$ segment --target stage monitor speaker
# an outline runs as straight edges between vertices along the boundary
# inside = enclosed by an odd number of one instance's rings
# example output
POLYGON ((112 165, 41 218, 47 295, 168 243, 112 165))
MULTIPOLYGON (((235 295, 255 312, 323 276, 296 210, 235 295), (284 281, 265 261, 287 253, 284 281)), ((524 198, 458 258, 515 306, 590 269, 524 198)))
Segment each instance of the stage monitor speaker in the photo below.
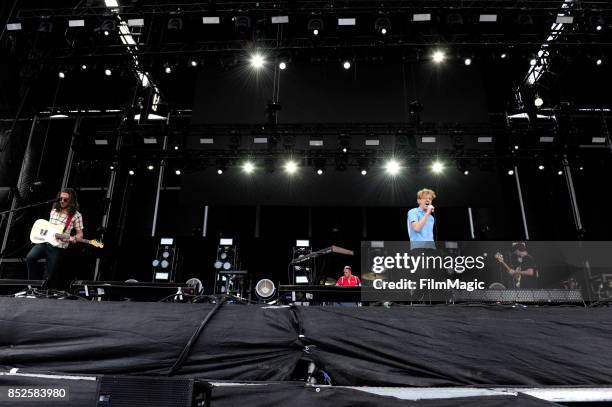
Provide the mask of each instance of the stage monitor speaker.
POLYGON ((102 376, 100 383, 96 407, 191 407, 193 404, 193 379, 169 378, 133 377, 123 376, 102 376))

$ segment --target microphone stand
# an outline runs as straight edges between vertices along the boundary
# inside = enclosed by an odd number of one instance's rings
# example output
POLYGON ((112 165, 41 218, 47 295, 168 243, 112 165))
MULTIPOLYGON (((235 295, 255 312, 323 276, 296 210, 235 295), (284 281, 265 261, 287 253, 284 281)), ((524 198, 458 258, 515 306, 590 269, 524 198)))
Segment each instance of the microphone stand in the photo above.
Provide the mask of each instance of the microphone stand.
MULTIPOLYGON (((0 212, 0 226, 1 226, 6 216, 19 211, 27 209, 44 205, 58 201, 58 198, 48 200, 39 202, 8 210, 0 212)), ((0 255, 0 267, 2 264, 4 256, 4 251, 0 255)), ((7 228, 10 226, 7 222, 7 228)))

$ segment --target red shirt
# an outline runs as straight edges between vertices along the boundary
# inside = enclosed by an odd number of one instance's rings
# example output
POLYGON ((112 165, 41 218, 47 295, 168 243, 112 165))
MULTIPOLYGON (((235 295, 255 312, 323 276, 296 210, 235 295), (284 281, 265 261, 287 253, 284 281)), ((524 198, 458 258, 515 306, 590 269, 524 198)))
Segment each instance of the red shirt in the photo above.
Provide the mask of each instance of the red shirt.
POLYGON ((348 277, 343 276, 338 279, 337 284, 337 285, 342 286, 359 286, 360 282, 360 281, 359 277, 352 275, 351 276, 347 278, 348 277))

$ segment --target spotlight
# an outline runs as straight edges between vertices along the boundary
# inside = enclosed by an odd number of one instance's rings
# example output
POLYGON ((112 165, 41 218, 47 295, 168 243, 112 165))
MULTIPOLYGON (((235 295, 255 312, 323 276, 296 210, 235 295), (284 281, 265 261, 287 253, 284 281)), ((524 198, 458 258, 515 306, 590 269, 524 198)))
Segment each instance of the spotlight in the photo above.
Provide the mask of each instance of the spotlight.
POLYGON ((510 169, 512 170, 508 170, 507 174, 508 172, 508 175, 512 176, 510 175, 514 175, 514 170, 510 169))
POLYGON ((263 67, 265 62, 264 57, 260 54, 256 53, 251 56, 250 63, 251 67, 256 68, 254 69, 259 69, 263 67))
POLYGON ((81 66, 81 70, 83 70, 83 71, 87 70, 88 66, 86 64, 82 64, 81 66))
POLYGON ((432 56, 434 62, 438 64, 442 63, 445 60, 446 56, 444 52, 439 50, 437 51, 435 51, 432 56))
POLYGON ((223 169, 219 168, 218 170, 217 168, 217 173, 218 175, 222 175, 223 173, 223 169))
POLYGON ((533 57, 530 61, 530 65, 533 66, 535 66, 537 64, 537 60, 534 58, 533 57))
POLYGON ((177 151, 175 150, 179 150, 179 146, 174 146, 174 150, 177 151))
POLYGON ((133 170, 129 170, 128 172, 130 176, 131 174, 131 176, 135 175, 135 172, 133 170))
POLYGON ((182 170, 178 169, 176 170, 175 171, 176 176, 177 175, 181 175, 181 171, 182 170))
POLYGON ((104 72, 106 76, 111 76, 112 74, 112 73, 111 69, 106 68, 104 72))
POLYGON ((540 96, 536 96, 535 100, 534 101, 534 105, 539 108, 543 105, 544 101, 543 100, 540 96))
POLYGON ((164 70, 166 74, 170 74, 172 71, 172 69, 170 65, 166 64, 164 66, 164 70))
POLYGON ((465 58, 464 63, 466 66, 470 66, 472 63, 472 62, 471 58, 465 58))
POLYGON ((287 66, 285 62, 281 62, 279 65, 279 69, 284 70, 288 67, 287 66))
POLYGON ((557 174, 560 175, 564 174, 563 173, 560 169, 557 174))
POLYGON ((114 165, 110 165, 109 168, 112 172, 113 171, 115 170, 115 166, 114 165))
POLYGON ((153 171, 154 167, 153 165, 149 165, 148 164, 147 169, 151 171, 152 169, 153 171))
POLYGON ((367 171, 366 169, 362 169, 361 171, 361 175, 363 176, 367 175, 367 171))
POLYGON ((65 78, 65 73, 63 71, 59 71, 58 73, 58 77, 61 79, 65 78))
POLYGON ((348 151, 346 147, 344 147, 343 149, 342 147, 342 152, 344 153, 348 153, 346 152, 348 151))
POLYGON ((514 150, 518 150, 519 148, 518 144, 517 146, 516 144, 514 147, 514 150))
POLYGON ((432 171, 437 174, 441 173, 444 169, 444 164, 438 161, 437 161, 433 163, 432 167, 432 171))
POLYGON ((244 163, 242 167, 243 171, 247 174, 250 174, 254 172, 255 168, 254 164, 252 162, 248 161, 244 163))
POLYGON ((469 176, 469 170, 466 170, 462 173, 467 176, 468 174, 469 176))
POLYGON ((501 59, 505 59, 507 58, 507 54, 505 53, 503 53, 500 55, 501 59))
POLYGON ((319 18, 313 18, 308 21, 307 26, 307 30, 311 32, 315 36, 319 35, 320 32, 323 28, 323 20, 319 18))
POLYGON ((284 167, 286 172, 289 174, 294 174, 297 170, 298 167, 296 162, 292 161, 288 161, 285 165, 284 167))
POLYGON ((603 60, 600 58, 596 60, 596 65, 600 66, 601 64, 602 66, 603 60))
POLYGON ((375 22, 375 31, 381 35, 385 35, 389 32, 391 28, 391 24, 390 20, 386 17, 379 17, 375 22))
POLYGON ((601 31, 603 27, 601 26, 603 25, 597 25, 596 28, 597 31, 601 31))
POLYGON ((400 165, 396 160, 392 159, 385 164, 385 169, 389 175, 390 175, 394 176, 398 174, 400 170, 400 165))
POLYGON ((347 70, 351 68, 351 63, 348 61, 344 61, 343 66, 344 69, 347 70))
POLYGON ((540 170, 544 170, 545 168, 545 166, 541 164, 538 166, 539 171, 540 170))
POLYGON ((108 30, 104 30, 103 32, 104 36, 109 36, 110 32, 108 30))
POLYGON ((191 60, 190 62, 190 66, 195 67, 199 64, 198 63, 196 60, 191 60))
POLYGON ((323 169, 317 169, 317 173, 318 175, 322 175, 324 173, 323 169))

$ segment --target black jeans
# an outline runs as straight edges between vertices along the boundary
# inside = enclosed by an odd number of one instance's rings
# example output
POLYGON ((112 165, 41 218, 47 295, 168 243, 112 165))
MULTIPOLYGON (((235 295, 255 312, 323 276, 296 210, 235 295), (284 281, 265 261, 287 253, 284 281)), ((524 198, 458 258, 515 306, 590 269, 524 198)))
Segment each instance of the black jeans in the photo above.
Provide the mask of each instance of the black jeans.
POLYGON ((57 248, 45 243, 35 244, 27 255, 26 260, 28 272, 28 279, 43 279, 43 274, 41 271, 41 266, 38 262, 39 259, 46 258, 47 260, 47 269, 44 278, 49 281, 50 285, 59 279, 59 272, 63 259, 65 249, 57 248))

